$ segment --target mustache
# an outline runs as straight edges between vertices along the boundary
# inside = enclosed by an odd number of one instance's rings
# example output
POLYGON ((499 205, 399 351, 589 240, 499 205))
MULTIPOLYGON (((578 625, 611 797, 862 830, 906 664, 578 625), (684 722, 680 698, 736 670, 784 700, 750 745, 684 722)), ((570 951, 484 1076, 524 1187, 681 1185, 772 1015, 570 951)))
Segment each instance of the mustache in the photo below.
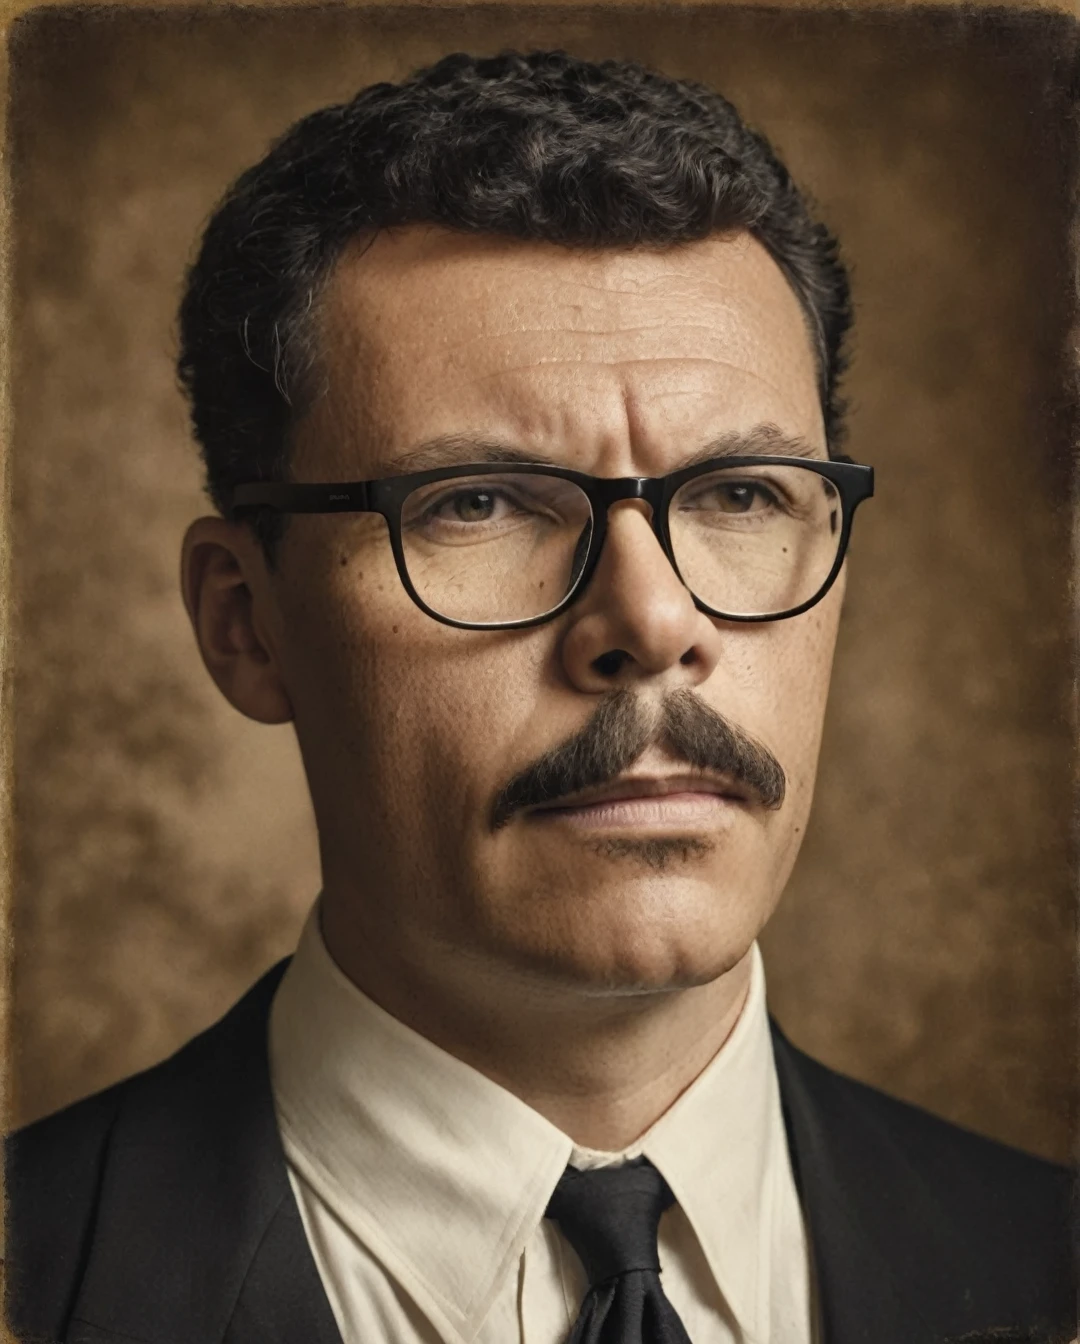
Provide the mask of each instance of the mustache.
POLYGON ((750 792, 765 808, 779 809, 786 793, 786 776, 777 758, 767 749, 685 687, 666 696, 658 710, 652 709, 633 690, 622 688, 607 694, 583 728, 524 768, 498 792, 491 807, 491 827, 497 831, 522 809, 553 803, 580 790, 608 784, 630 768, 651 745, 662 746, 693 767, 724 774, 750 792))

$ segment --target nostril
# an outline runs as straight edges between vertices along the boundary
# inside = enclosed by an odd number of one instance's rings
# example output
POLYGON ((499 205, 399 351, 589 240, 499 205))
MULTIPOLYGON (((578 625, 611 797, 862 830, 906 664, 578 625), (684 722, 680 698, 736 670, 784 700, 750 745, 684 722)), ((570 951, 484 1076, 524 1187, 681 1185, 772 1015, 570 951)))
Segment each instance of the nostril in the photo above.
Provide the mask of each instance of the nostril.
POLYGON ((685 665, 691 665, 697 660, 697 654, 695 648, 691 647, 680 657, 680 664, 685 665))
POLYGON ((603 676, 613 676, 620 670, 630 655, 624 651, 619 649, 609 651, 595 659, 593 663, 594 669, 603 676))

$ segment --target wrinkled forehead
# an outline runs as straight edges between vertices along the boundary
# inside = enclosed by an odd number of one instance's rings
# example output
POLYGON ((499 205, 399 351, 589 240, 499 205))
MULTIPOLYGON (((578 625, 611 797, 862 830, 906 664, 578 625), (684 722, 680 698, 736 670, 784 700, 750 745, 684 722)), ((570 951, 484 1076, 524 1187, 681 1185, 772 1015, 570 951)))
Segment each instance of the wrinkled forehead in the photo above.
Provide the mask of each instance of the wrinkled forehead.
POLYGON ((670 471, 712 437, 767 424, 826 453, 814 347, 802 308, 777 264, 746 232, 659 249, 585 250, 408 226, 346 250, 325 290, 315 329, 322 393, 296 431, 295 465, 329 476, 392 474, 418 445, 435 438, 469 434, 497 439, 599 474, 670 471))

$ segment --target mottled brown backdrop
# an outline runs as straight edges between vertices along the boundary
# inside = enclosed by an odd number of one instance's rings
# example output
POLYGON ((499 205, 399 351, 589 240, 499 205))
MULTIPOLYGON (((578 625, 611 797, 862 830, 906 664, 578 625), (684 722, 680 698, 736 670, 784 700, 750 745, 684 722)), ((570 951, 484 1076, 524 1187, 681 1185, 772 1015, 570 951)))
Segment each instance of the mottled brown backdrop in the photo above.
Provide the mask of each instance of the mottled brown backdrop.
POLYGON ((197 231, 224 185, 297 115, 458 48, 559 45, 590 56, 632 56, 720 86, 775 142, 845 243, 858 299, 850 452, 879 467, 879 495, 859 517, 813 825, 784 906, 765 938, 772 1005, 793 1039, 829 1063, 989 1134, 1059 1158, 1070 1149, 1073 1074, 1068 555, 1068 435, 1062 354, 1067 323, 1067 24, 1036 17, 670 8, 659 11, 463 9, 39 13, 16 25, 13 116, 16 227, 15 522, 18 647, 13 1122, 29 1119, 156 1060, 215 1018, 266 965, 290 948, 319 881, 308 801, 290 731, 243 722, 216 696, 189 638, 177 590, 177 551, 184 524, 202 506, 197 464, 173 374, 175 302, 197 231))

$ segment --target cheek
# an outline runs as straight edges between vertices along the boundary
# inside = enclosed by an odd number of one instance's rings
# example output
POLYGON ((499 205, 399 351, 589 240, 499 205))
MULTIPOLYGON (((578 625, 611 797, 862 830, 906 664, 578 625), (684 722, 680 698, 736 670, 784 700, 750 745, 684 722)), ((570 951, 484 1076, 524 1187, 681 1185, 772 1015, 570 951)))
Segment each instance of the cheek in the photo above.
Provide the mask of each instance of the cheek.
POLYGON ((411 650, 410 667, 402 666, 396 679, 388 667, 378 697, 396 700, 395 720, 383 744, 388 748, 377 773, 395 777, 394 795, 381 798, 387 835, 396 837, 402 862, 416 870, 434 874, 452 868, 462 876, 483 869, 490 839, 488 820, 493 797, 516 771, 517 763, 530 754, 521 745, 535 716, 538 673, 521 660, 479 649, 452 645, 437 656, 411 650))
POLYGON ((800 617, 757 628, 742 650, 738 664, 739 700, 744 712, 736 719, 775 755, 784 769, 787 784, 784 803, 780 810, 769 814, 760 836, 761 846, 748 861, 752 875, 775 900, 786 884, 805 835, 812 806, 836 630, 837 610, 821 604, 800 617))
POLYGON ((480 635, 443 626, 416 608, 401 587, 391 558, 389 570, 377 560, 338 566, 329 589, 317 602, 309 598, 296 609, 289 642, 296 655, 297 727, 343 793, 363 796, 365 812, 390 831, 409 831, 419 844, 418 812, 425 817, 423 830, 461 838, 484 817, 493 792, 505 783, 521 724, 533 709, 543 655, 516 636, 480 635))
POLYGON ((488 810, 495 792, 505 784, 523 758, 522 740, 535 719, 540 673, 526 646, 509 649, 476 644, 457 638, 437 654, 417 654, 417 665, 427 664, 424 676, 416 676, 408 698, 408 711, 412 718, 410 748, 415 765, 413 787, 431 815, 451 824, 458 841, 475 838, 478 832, 486 833, 488 810))
POLYGON ((805 625, 790 632, 790 644, 783 659, 782 702, 776 709, 790 742, 792 787, 805 795, 807 809, 813 788, 823 729, 831 673, 839 603, 816 608, 791 622, 792 626, 805 625))
MULTIPOLYGON (((808 810, 821 740, 840 602, 828 599, 803 615, 776 624, 745 628, 734 636, 740 647, 727 662, 734 671, 745 714, 737 720, 775 754, 786 772, 791 815, 808 810)), ((725 713, 723 703, 716 706, 725 713)))

